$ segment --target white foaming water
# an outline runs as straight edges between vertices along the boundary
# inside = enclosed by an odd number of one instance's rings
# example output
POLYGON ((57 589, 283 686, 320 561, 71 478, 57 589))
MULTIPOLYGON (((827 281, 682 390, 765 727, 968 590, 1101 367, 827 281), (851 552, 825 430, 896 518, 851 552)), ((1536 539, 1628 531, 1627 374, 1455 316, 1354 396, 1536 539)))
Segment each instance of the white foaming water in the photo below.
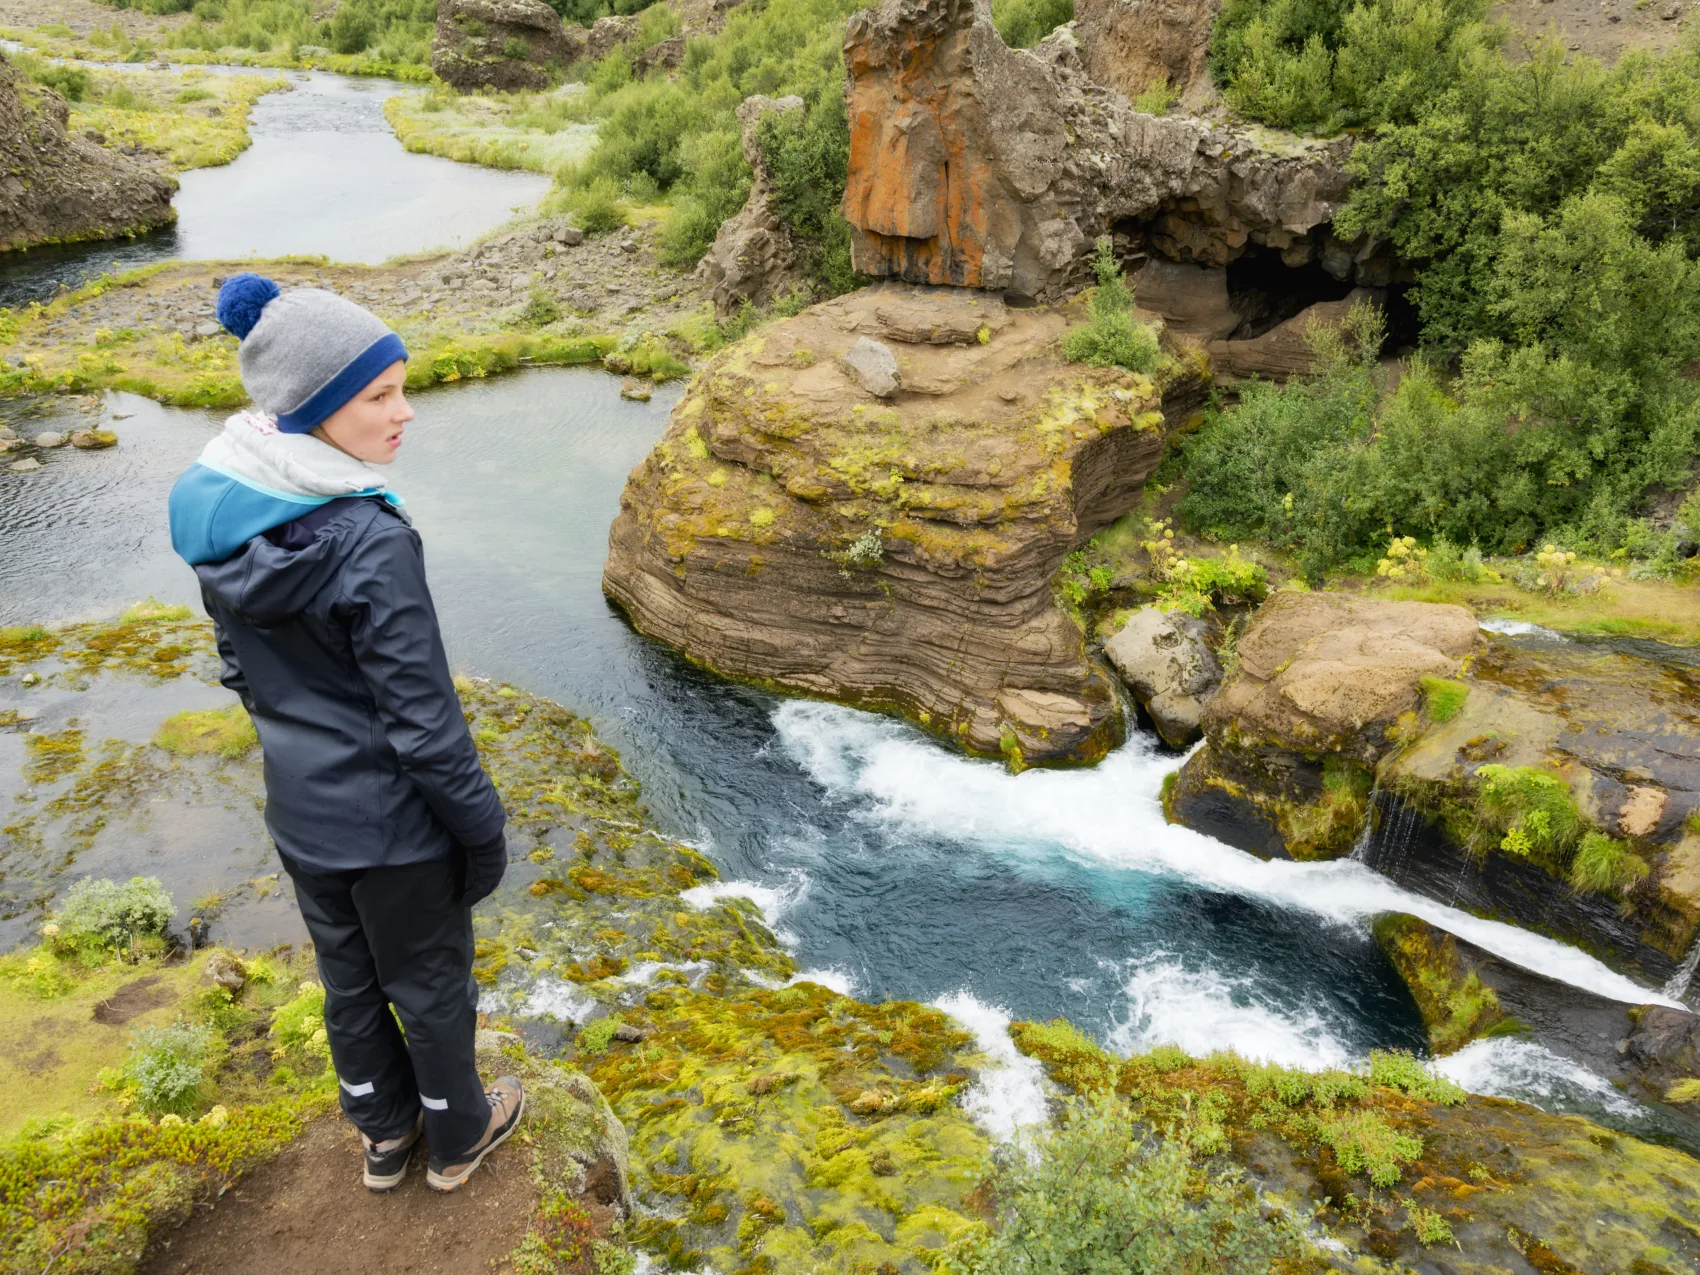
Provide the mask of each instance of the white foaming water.
POLYGON ((1350 1065, 1354 1054, 1318 1011, 1308 1007, 1297 1010, 1276 1006, 1260 995, 1253 979, 1230 979, 1213 970, 1191 971, 1161 952, 1137 965, 1126 985, 1130 1017, 1113 1027, 1106 1043, 1122 1053, 1143 1052, 1159 1044, 1174 1045, 1197 1057, 1228 1048, 1245 1057, 1313 1071, 1350 1065))
POLYGON ((807 982, 819 985, 844 996, 852 996, 856 985, 854 977, 847 972, 833 968, 806 970, 799 972, 790 979, 788 985, 807 982))
POLYGON ((596 1001, 570 982, 545 974, 539 974, 525 985, 485 991, 480 997, 478 1007, 483 1013, 516 1013, 523 1016, 536 1017, 549 1016, 561 1021, 581 1022, 596 1006, 596 1001))
POLYGON ((1318 863, 1266 861, 1163 819, 1159 798, 1162 779, 1176 764, 1138 736, 1090 770, 1032 770, 1016 777, 996 763, 971 760, 946 751, 899 723, 838 705, 789 700, 774 711, 774 721, 782 746, 814 779, 834 794, 868 803, 862 817, 892 823, 932 837, 976 844, 1003 854, 1019 854, 1025 845, 1057 846, 1081 857, 1129 869, 1173 876, 1201 887, 1246 896, 1315 915, 1331 923, 1360 927, 1376 913, 1396 911, 1415 915, 1520 966, 1615 1000, 1675 1005, 1679 1003, 1618 974, 1578 949, 1506 924, 1481 919, 1401 888, 1387 878, 1350 859, 1318 863))
POLYGON ((1621 1095, 1607 1080, 1531 1041, 1507 1037, 1479 1040, 1433 1064, 1435 1070, 1472 1093, 1585 1108, 1601 1108, 1621 1117, 1645 1119, 1646 1109, 1621 1095))
POLYGON ((1008 1140, 1021 1128, 1042 1124, 1049 1119, 1043 1068, 1037 1060, 1020 1054, 1007 1032, 1012 1018, 1004 1010, 984 1004, 965 989, 935 1001, 933 1005, 947 1013, 974 1034, 978 1048, 991 1062, 963 1098, 963 1107, 998 1141, 1008 1140))
POLYGON ((698 910, 706 910, 729 898, 743 898, 755 903, 769 929, 775 928, 781 913, 794 901, 795 893, 753 882, 733 880, 729 881, 717 881, 693 887, 680 893, 679 898, 698 910))
POLYGON ((1479 626, 1483 631, 1506 636, 1539 636, 1549 638, 1562 639, 1563 635, 1554 630, 1526 621, 1502 619, 1486 619, 1479 622, 1479 626))

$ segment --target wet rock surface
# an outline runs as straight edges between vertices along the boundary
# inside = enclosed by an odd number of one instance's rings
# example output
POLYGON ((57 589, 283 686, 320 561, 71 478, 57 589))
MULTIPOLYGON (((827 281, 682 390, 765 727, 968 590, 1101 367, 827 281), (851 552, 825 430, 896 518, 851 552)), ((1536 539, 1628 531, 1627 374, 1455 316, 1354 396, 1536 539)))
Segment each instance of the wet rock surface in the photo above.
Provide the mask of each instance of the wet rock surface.
POLYGON ((1052 299, 1085 280, 1084 257, 1095 237, 1114 225, 1136 226, 1142 246, 1168 259, 1224 266, 1254 243, 1289 255, 1295 265, 1320 252, 1334 211, 1345 195, 1347 141, 1324 143, 1239 132, 1191 118, 1147 116, 1134 111, 1122 93, 1097 83, 1083 66, 1080 43, 1067 26, 1030 51, 1010 50, 997 35, 987 5, 969 0, 890 0, 849 20, 845 45, 851 144, 849 183, 841 207, 851 225, 854 263, 864 273, 916 282, 1002 289, 1030 298, 1052 299))
POLYGON ((132 235, 172 223, 176 219, 171 203, 177 182, 146 164, 68 132, 69 106, 57 93, 27 81, 0 55, 0 249, 16 250, 43 243, 61 243, 132 235))
POLYGON ((724 674, 900 713, 972 751, 1027 761, 1093 760, 1121 735, 1120 713, 1110 676, 1087 653, 1081 629, 1053 600, 1053 578, 1064 555, 1132 505, 1162 451, 1166 407, 1197 402, 1197 374, 1174 374, 1164 385, 1123 371, 1063 364, 1054 349, 1070 318, 1055 310, 1011 311, 986 294, 883 286, 851 294, 765 328, 709 363, 675 411, 667 437, 629 480, 611 536, 603 587, 642 630, 724 674), (888 347, 902 388, 882 399, 857 383, 842 358, 863 341, 888 347))

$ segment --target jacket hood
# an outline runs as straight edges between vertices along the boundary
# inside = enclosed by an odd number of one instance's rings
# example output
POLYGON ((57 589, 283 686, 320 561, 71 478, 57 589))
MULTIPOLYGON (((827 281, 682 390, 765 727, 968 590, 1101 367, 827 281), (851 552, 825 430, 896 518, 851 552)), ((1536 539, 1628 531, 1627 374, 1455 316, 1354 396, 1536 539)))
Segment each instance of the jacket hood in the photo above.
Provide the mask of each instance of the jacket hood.
POLYGON ((292 521, 335 498, 362 495, 380 496, 399 510, 402 498, 385 488, 376 470, 310 435, 280 433, 274 416, 250 411, 234 415, 173 487, 168 503, 173 548, 192 566, 227 558, 258 534, 292 521))
POLYGON ((371 521, 335 518, 322 534, 292 539, 267 538, 262 534, 301 518, 332 501, 353 496, 378 497, 399 511, 402 498, 385 488, 376 470, 310 435, 280 433, 271 415, 244 411, 233 416, 174 485, 168 502, 172 547, 230 607, 262 623, 297 614, 334 573, 346 547, 345 538, 371 521))

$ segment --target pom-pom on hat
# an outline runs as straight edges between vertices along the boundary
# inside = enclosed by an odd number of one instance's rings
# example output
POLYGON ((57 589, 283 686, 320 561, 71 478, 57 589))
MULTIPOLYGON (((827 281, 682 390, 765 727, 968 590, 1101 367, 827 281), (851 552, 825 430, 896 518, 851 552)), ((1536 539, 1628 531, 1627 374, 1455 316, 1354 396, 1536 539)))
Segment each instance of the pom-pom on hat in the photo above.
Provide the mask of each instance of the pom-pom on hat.
POLYGON ((219 290, 216 309, 218 321, 241 341, 239 359, 244 386, 260 408, 276 417, 281 432, 308 433, 339 409, 389 366, 408 357, 404 343, 383 321, 359 305, 328 291, 317 289, 280 290, 270 278, 244 272, 228 279, 219 290))

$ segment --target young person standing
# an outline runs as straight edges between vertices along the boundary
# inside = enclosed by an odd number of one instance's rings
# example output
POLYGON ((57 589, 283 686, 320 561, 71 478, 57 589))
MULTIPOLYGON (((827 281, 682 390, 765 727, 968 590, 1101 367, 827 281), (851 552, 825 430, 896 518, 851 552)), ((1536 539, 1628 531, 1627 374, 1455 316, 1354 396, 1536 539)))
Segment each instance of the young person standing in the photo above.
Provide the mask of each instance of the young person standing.
POLYGON ((505 812, 476 755, 449 670, 424 570, 420 539, 373 467, 392 462, 413 413, 404 396, 406 350, 398 336, 370 312, 326 290, 280 292, 271 280, 242 273, 222 285, 216 309, 220 323, 240 340, 241 376, 256 409, 234 415, 172 489, 169 510, 174 548, 196 571, 217 636, 222 678, 251 714, 264 753, 267 825, 295 887, 326 991, 325 1024, 343 1109, 363 1136, 366 1186, 385 1191, 400 1183, 422 1129, 429 1146, 428 1184, 443 1192, 456 1189, 519 1124, 525 1099, 517 1078, 501 1077, 487 1091, 475 1070, 472 906, 498 886, 506 866, 505 812))

